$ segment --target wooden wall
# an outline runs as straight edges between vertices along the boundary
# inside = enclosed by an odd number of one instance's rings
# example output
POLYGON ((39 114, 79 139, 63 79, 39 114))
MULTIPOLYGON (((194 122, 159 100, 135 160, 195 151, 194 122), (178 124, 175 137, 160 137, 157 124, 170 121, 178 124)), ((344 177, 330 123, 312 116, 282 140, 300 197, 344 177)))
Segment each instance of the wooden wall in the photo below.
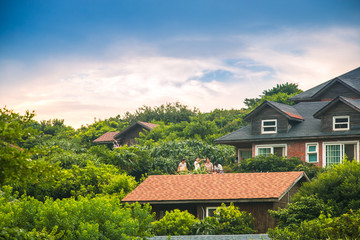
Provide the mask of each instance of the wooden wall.
POLYGON ((262 120, 266 120, 275 119, 277 120, 277 133, 287 133, 289 129, 289 124, 288 119, 279 113, 279 112, 268 106, 266 106, 262 109, 261 114, 259 114, 255 115, 252 119, 251 126, 251 134, 254 135, 260 135, 261 133, 262 124, 262 120))

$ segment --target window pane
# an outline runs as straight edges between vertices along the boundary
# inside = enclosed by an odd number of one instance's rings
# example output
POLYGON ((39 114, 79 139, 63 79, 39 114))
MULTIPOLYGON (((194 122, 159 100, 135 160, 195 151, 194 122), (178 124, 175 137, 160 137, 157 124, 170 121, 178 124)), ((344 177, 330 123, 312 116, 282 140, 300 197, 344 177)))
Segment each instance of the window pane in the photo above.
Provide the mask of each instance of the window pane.
POLYGON ((275 121, 264 121, 263 124, 263 126, 275 126, 275 124, 276 126, 275 121))
POLYGON ((258 155, 260 155, 269 156, 271 153, 271 148, 259 148, 258 151, 258 155))
POLYGON ((335 123, 347 123, 348 122, 348 118, 336 118, 335 121, 335 123))
POLYGON ((264 132, 271 132, 276 131, 276 128, 274 127, 264 127, 264 132))
POLYGON ((248 159, 252 157, 252 151, 250 150, 246 150, 244 151, 240 151, 240 160, 243 160, 248 159))
POLYGON ((341 145, 326 145, 326 165, 329 165, 338 164, 341 162, 342 156, 343 155, 341 149, 341 145))
POLYGON ((317 162, 317 154, 316 153, 312 153, 307 156, 309 156, 309 160, 310 164, 312 162, 317 162))
POLYGON ((315 145, 312 145, 308 146, 308 152, 316 152, 316 146, 315 145))

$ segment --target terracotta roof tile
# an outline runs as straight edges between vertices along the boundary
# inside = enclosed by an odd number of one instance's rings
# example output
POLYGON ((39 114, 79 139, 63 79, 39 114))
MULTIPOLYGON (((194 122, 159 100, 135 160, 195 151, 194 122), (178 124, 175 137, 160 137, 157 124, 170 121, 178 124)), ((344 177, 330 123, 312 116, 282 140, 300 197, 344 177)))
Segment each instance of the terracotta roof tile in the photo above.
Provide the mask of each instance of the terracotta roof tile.
POLYGON ((124 202, 133 202, 137 201, 141 202, 164 201, 214 200, 227 199, 278 199, 297 181, 303 176, 304 172, 272 172, 270 173, 240 173, 218 174, 181 175, 156 175, 150 176, 134 190, 123 199, 124 202))
POLYGON ((104 134, 93 141, 93 142, 97 143, 95 142, 110 142, 114 141, 114 136, 120 132, 108 132, 104 133, 104 134))

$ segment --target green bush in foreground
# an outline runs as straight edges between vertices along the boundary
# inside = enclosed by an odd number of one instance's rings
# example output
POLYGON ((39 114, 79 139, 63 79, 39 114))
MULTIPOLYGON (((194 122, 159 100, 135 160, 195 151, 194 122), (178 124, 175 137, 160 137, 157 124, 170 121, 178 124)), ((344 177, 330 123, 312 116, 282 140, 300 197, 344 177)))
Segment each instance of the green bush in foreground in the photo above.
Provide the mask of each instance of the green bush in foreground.
POLYGON ((298 226, 293 225, 289 226, 291 227, 270 229, 268 233, 270 238, 278 240, 297 240, 320 239, 360 239, 360 209, 355 212, 351 211, 348 213, 343 214, 339 217, 327 217, 322 214, 319 218, 312 220, 308 221, 304 221, 298 226))
POLYGON ((50 199, 41 202, 33 198, 24 195, 18 199, 10 194, 12 188, 4 187, 0 193, 0 238, 38 239, 44 238, 45 239, 138 239, 151 236, 150 229, 154 216, 150 213, 151 209, 149 205, 144 205, 143 207, 139 204, 127 205, 121 205, 118 197, 104 196, 71 198, 54 201, 50 199))
POLYGON ((192 231, 192 227, 195 223, 199 221, 199 220, 195 218, 195 216, 191 214, 187 211, 180 211, 179 209, 175 209, 175 210, 168 212, 167 210, 165 216, 161 219, 159 221, 153 222, 153 228, 155 235, 190 235, 192 231))

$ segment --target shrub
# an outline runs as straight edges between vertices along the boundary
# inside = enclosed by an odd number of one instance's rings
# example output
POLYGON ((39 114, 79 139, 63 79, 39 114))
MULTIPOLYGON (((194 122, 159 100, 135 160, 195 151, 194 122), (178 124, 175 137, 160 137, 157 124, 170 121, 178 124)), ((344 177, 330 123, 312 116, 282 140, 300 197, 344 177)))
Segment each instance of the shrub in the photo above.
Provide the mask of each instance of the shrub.
POLYGON ((295 171, 305 171, 309 178, 313 178, 322 169, 312 164, 306 163, 302 161, 296 157, 286 158, 274 155, 268 156, 259 155, 255 157, 240 161, 240 164, 232 168, 236 172, 272 172, 295 171))
POLYGON ((151 209, 149 205, 142 206, 139 204, 127 205, 122 206, 118 197, 106 196, 97 196, 93 198, 87 197, 71 198, 53 201, 52 199, 48 199, 43 203, 31 197, 23 195, 20 199, 14 200, 10 194, 11 188, 4 188, 0 200, 0 231, 3 236, 15 236, 23 234, 25 237, 34 235, 34 239, 39 239, 41 235, 48 239, 88 239, 133 239, 151 236, 150 224, 153 220, 154 215, 150 213, 151 209))
POLYGON ((310 183, 305 183, 300 190, 298 194, 295 195, 294 200, 296 202, 302 197, 315 195, 326 204, 332 207, 334 216, 338 216, 349 211, 351 209, 360 209, 360 163, 355 161, 351 162, 346 161, 342 164, 336 165, 331 167, 324 172, 320 174, 310 183))
POLYGON ((304 221, 298 226, 293 225, 289 227, 283 228, 277 228, 269 230, 269 236, 273 239, 285 239, 296 240, 319 239, 360 239, 360 209, 355 212, 351 211, 348 213, 343 214, 339 217, 326 217, 325 215, 321 214, 319 218, 308 221, 304 221))
POLYGON ((192 229, 194 224, 199 221, 195 217, 195 216, 191 214, 187 211, 180 211, 179 209, 175 209, 175 210, 168 212, 167 210, 164 217, 158 221, 153 222, 153 230, 156 236, 157 235, 188 235, 192 233, 192 229))

